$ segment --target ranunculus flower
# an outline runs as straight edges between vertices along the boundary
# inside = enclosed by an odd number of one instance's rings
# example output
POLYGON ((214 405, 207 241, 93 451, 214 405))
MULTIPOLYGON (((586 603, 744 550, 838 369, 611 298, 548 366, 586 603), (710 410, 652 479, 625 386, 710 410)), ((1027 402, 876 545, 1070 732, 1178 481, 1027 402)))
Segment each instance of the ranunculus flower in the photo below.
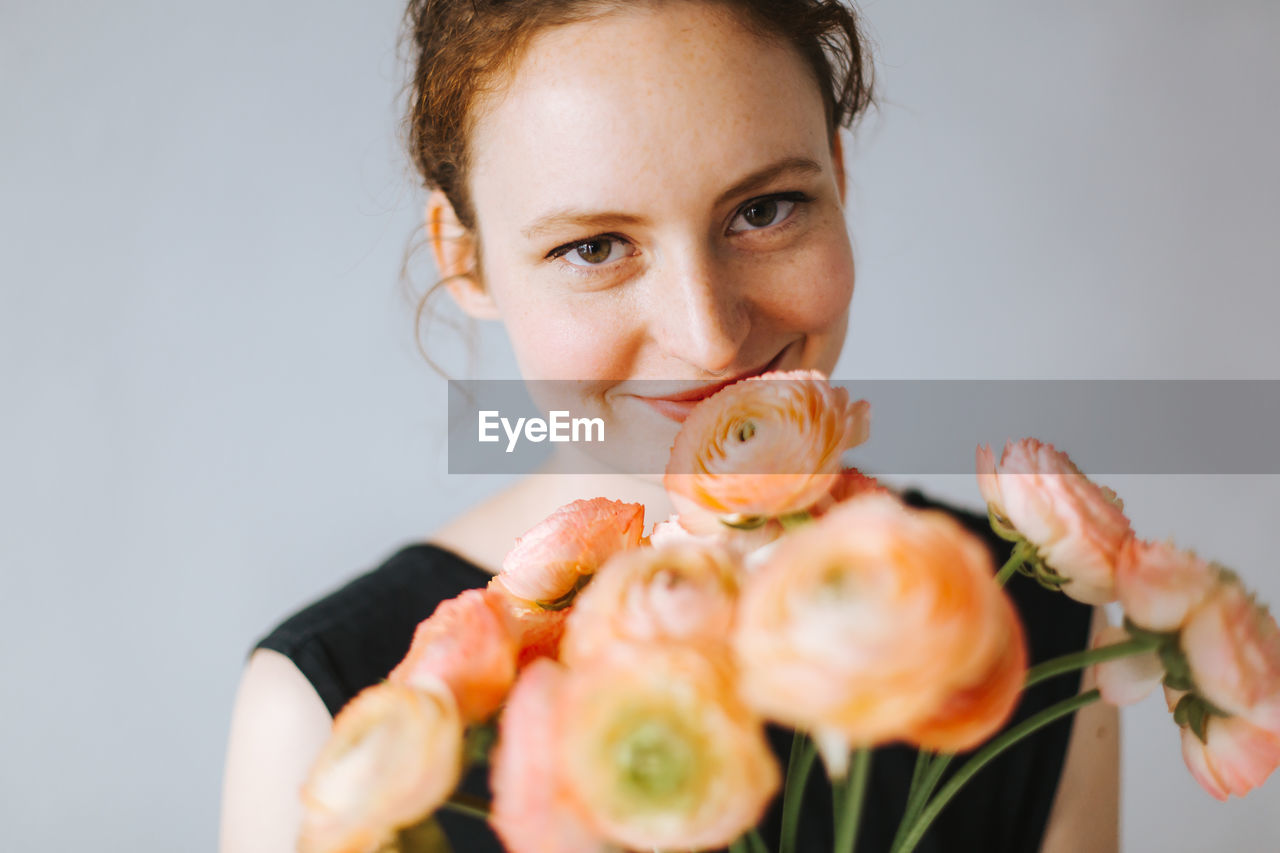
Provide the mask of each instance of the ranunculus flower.
POLYGON ((619 644, 614 650, 569 671, 561 707, 561 741, 565 779, 590 823, 608 838, 630 849, 702 849, 726 846, 758 821, 780 784, 780 773, 765 736, 762 721, 744 705, 736 692, 726 657, 706 655, 680 644, 645 646, 619 644))
MULTIPOLYGON (((1136 703, 1147 697, 1160 683, 1166 673, 1155 650, 1095 664, 1097 684, 1103 700, 1110 704, 1118 707, 1136 703)), ((1106 626, 1097 633, 1092 644, 1094 649, 1126 642, 1132 638, 1122 626, 1106 626)))
POLYGON ((561 651, 563 661, 573 665, 618 642, 682 642, 705 648, 727 642, 733 622, 738 587, 737 568, 727 551, 691 541, 629 551, 615 556, 598 571, 590 585, 579 595, 569 616, 561 651))
POLYGON ((1013 713, 1021 696, 1027 672, 1028 655, 1024 630, 1013 604, 1006 596, 1000 595, 1002 620, 1006 638, 999 644, 1002 651, 994 657, 989 668, 971 683, 959 686, 945 700, 940 710, 924 723, 914 726, 906 738, 923 748, 939 752, 958 752, 972 749, 994 735, 1013 713))
POLYGON ((1206 723, 1206 742, 1202 742, 1188 727, 1181 727, 1182 751, 1185 763, 1198 783, 1216 799, 1226 801, 1229 795, 1243 796, 1263 783, 1280 763, 1280 735, 1257 727, 1238 717, 1209 716, 1206 723))
POLYGON ((709 546, 719 546, 739 557, 744 557, 778 539, 784 532, 783 525, 774 519, 760 520, 745 527, 734 527, 723 523, 717 515, 688 505, 683 513, 674 515, 656 525, 650 537, 650 543, 655 546, 680 541, 690 541, 709 546))
POLYGON ((840 472, 830 492, 823 496, 809 511, 816 519, 839 504, 858 496, 874 493, 892 496, 892 492, 875 478, 864 474, 855 467, 849 467, 840 472))
POLYGON ((869 404, 865 401, 849 402, 847 390, 833 387, 818 371, 770 372, 732 384, 709 397, 691 410, 675 440, 663 481, 680 516, 696 517, 698 509, 726 519, 772 518, 806 510, 831 490, 840 471, 843 452, 867 440, 869 404))
POLYGON ((517 647, 507 628, 504 618, 494 609, 486 592, 474 588, 440 603, 432 615, 417 626, 409 651, 388 676, 389 680, 424 688, 434 679, 439 679, 452 691, 464 722, 471 723, 487 719, 504 701, 516 675, 517 647))
POLYGON ((1259 605, 1237 580, 1228 577, 1191 614, 1182 630, 1181 643, 1198 694, 1222 711, 1245 718, 1254 725, 1280 735, 1280 628, 1267 609, 1259 605))
POLYGON ((1192 609, 1205 599, 1217 582, 1218 570, 1191 551, 1177 548, 1172 542, 1150 542, 1132 536, 1119 551, 1116 576, 1116 590, 1125 615, 1141 628, 1159 632, 1174 632, 1180 629, 1192 609))
POLYGON ((643 535, 644 507, 640 504, 596 498, 589 500, 578 500, 565 505, 517 539, 515 546, 505 558, 497 580, 512 596, 552 609, 566 606, 578 589, 608 558, 618 551, 639 546, 643 535))
POLYGON ((749 703, 770 719, 813 732, 832 775, 841 774, 850 747, 908 738, 926 725, 937 732, 992 732, 1004 722, 1007 685, 1025 665, 1025 648, 1012 661, 1002 660, 1011 646, 1023 644, 1022 630, 1011 630, 1009 604, 993 581, 994 567, 986 545, 943 511, 913 509, 888 496, 868 495, 845 502, 814 523, 784 537, 743 585, 733 642, 742 671, 741 688, 749 703), (938 718, 949 706, 955 711, 953 720, 938 718), (958 694, 973 689, 968 700, 958 694))
POLYGON ((493 794, 490 822, 509 853, 595 853, 615 849, 597 834, 584 819, 562 777, 559 726, 570 722, 561 716, 561 697, 567 673, 562 665, 545 658, 534 661, 520 674, 499 723, 499 735, 491 757, 490 783, 493 794))
POLYGON ((490 606, 504 616, 508 632, 514 641, 517 650, 516 663, 517 669, 521 669, 538 657, 548 657, 558 659, 560 642, 569 608, 551 610, 542 608, 533 602, 515 597, 502 583, 499 576, 495 576, 485 588, 490 606))
POLYGON ((1087 604, 1101 604, 1114 600, 1116 564, 1121 547, 1133 531, 1114 492, 1092 482, 1060 451, 1031 437, 1006 444, 998 467, 989 446, 979 446, 976 456, 979 487, 990 511, 1034 546, 1039 556, 1056 573, 1067 580, 1061 588, 1066 595, 1087 604))
POLYGON ((672 514, 666 520, 656 523, 649 537, 649 544, 654 547, 660 547, 664 545, 691 542, 700 542, 702 538, 684 528, 680 523, 677 515, 672 514))
POLYGON ((415 824, 441 805, 455 789, 461 772, 463 726, 451 693, 440 684, 425 690, 387 681, 362 690, 336 715, 331 736, 320 753, 301 791, 305 810, 299 842, 300 853, 371 853, 392 839, 397 830, 415 824))

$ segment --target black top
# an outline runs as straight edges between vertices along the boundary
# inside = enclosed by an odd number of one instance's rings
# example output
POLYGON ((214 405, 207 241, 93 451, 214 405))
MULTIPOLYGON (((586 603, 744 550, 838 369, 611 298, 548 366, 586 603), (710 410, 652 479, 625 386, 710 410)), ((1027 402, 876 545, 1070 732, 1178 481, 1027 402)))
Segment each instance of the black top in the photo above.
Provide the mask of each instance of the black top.
MULTIPOLYGON (((255 646, 287 655, 312 684, 332 715, 360 690, 383 679, 406 654, 416 625, 429 616, 440 602, 487 583, 492 575, 452 552, 427 542, 403 546, 381 565, 289 617, 255 646)), ((1059 781, 1071 728, 1070 716, 1028 738, 983 769, 941 813, 917 849, 918 853, 953 853, 957 851, 1033 853, 1039 849, 1059 781)), ((1016 574, 1007 587, 1026 629, 1032 663, 1087 647, 1091 608, 1044 589, 1028 578, 1016 574)), ((875 750, 858 846, 861 853, 886 852, 902 813, 916 758, 916 750, 898 744, 875 750)), ((831 790, 819 761, 806 793, 798 847, 807 853, 826 853, 832 849, 831 790)), ((473 853, 502 850, 494 832, 483 822, 442 809, 436 816, 457 852, 473 853)), ((1008 558, 1012 546, 991 533, 986 517, 931 500, 913 489, 902 496, 910 506, 944 509, 988 542, 998 567, 1008 558)), ((1047 680, 1025 694, 1010 725, 1079 691, 1079 672, 1047 680)), ((759 825, 765 841, 776 851, 782 799, 778 796, 759 825)), ((789 758, 790 732, 770 724, 767 735, 784 771, 789 758)), ((486 767, 475 767, 463 777, 462 790, 489 798, 486 767)))

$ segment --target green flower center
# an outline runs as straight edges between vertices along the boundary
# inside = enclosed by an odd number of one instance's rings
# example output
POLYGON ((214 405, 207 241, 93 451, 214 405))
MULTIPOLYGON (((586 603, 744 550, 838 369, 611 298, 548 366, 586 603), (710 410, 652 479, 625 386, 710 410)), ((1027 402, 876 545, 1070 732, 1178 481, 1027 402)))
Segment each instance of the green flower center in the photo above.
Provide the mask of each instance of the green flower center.
POLYGON ((695 735, 676 720, 648 718, 624 729, 613 745, 612 756, 622 798, 640 809, 681 810, 696 799, 699 773, 695 735))

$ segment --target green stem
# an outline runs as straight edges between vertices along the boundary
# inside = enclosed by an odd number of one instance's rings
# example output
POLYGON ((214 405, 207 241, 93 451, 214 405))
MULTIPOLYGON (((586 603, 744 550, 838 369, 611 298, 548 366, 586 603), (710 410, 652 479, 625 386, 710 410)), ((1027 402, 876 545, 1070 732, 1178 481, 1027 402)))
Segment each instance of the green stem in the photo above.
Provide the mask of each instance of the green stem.
POLYGON ((1021 566, 1029 555, 1031 547, 1027 542, 1019 542, 1014 548, 1010 557, 998 572, 995 579, 998 586, 1004 586, 1008 580, 1021 566))
POLYGON ((924 791, 924 782, 933 759, 933 753, 926 750, 921 749, 918 754, 907 796, 906 805, 896 835, 889 849, 894 850, 900 842, 905 830, 913 821, 926 800, 928 795, 924 791))
POLYGON ((933 757, 932 761, 924 770, 917 789, 909 797, 908 804, 889 850, 895 853, 900 850, 907 830, 918 817, 936 788, 941 778, 954 756, 953 754, 938 754, 933 757))
POLYGON ((730 853, 750 853, 746 840, 746 836, 744 835, 733 841, 729 848, 730 853))
POLYGON ((768 848, 766 844, 759 834, 757 830, 753 828, 745 836, 747 840, 748 844, 749 853, 769 853, 768 848))
POLYGON ((1099 699, 1101 694, 1095 689, 1062 701, 1039 712, 988 743, 967 761, 928 804, 907 833, 897 853, 912 853, 933 821, 961 788, 980 770, 1000 754, 1026 737, 1062 718, 1099 699))
POLYGON ((1160 642, 1159 638, 1148 637, 1139 639, 1134 639, 1098 648, 1068 654, 1042 662, 1028 670, 1024 689, 1027 689, 1047 679, 1099 663, 1151 651, 1157 648, 1160 642))
POLYGON ((863 806, 872 753, 869 748, 861 748, 854 753, 848 775, 838 786, 839 800, 836 805, 836 832, 834 853, 854 853, 863 806))
POLYGON ((932 753, 926 750, 920 750, 913 770, 913 774, 909 788, 909 793, 908 800, 915 793, 922 778, 932 759, 932 753))
POLYGON ((799 731, 794 731, 790 757, 784 787, 784 794, 781 823, 780 853, 794 853, 802 803, 810 772, 816 756, 816 752, 812 740, 799 731))
POLYGON ((490 814, 489 809, 489 803, 481 797, 461 792, 456 792, 440 806, 443 808, 483 820, 488 820, 490 814))

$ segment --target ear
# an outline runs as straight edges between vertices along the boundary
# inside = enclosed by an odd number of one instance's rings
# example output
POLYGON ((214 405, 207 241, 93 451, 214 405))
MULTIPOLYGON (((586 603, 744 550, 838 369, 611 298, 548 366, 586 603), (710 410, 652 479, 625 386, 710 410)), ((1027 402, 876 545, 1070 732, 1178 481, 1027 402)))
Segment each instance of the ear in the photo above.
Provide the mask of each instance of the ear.
POLYGON ((425 212, 425 226, 437 267, 446 287, 457 304, 469 316, 480 319, 495 319, 500 317, 496 303, 484 287, 477 274, 477 245, 473 233, 459 222, 455 212, 445 193, 437 189, 429 195, 425 212))
POLYGON ((832 135, 831 152, 837 183, 839 197, 842 207, 845 203, 847 187, 846 183, 842 136, 841 130, 838 126, 832 135))

